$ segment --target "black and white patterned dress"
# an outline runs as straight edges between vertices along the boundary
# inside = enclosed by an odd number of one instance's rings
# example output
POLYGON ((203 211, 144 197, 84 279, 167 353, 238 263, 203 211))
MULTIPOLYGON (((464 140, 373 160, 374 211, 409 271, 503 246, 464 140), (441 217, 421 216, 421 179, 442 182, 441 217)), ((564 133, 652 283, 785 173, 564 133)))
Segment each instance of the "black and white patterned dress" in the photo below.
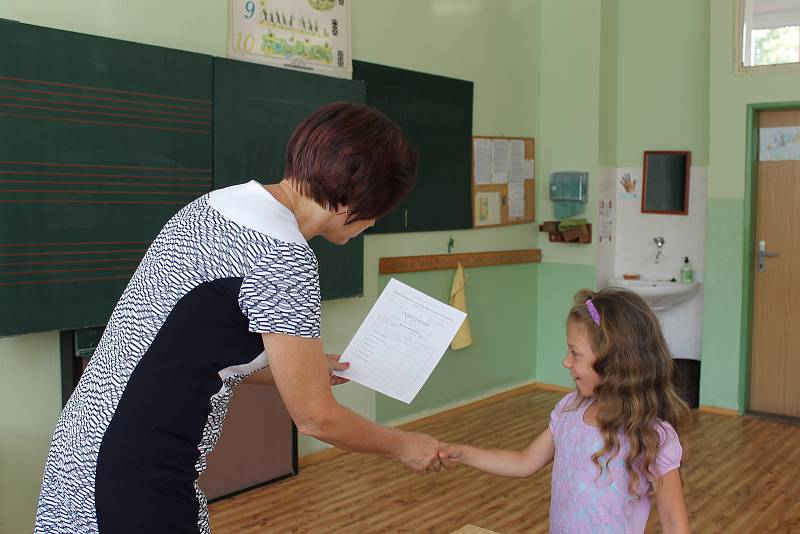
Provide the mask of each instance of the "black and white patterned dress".
POLYGON ((280 333, 309 338, 319 337, 320 295, 316 258, 301 234, 293 214, 254 181, 208 193, 185 207, 167 223, 150 247, 117 304, 98 347, 56 426, 44 474, 35 527, 36 533, 142 532, 210 532, 206 500, 196 482, 219 435, 233 387, 249 374, 268 365, 260 333, 280 333))

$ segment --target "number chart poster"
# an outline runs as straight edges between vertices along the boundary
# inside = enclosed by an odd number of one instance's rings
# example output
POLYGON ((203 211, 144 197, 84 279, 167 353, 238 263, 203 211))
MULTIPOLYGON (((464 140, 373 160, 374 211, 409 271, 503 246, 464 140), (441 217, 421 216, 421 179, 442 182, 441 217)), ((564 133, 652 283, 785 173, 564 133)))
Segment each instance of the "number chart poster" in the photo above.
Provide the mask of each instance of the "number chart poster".
POLYGON ((352 78, 352 63, 350 51, 350 21, 349 0, 229 0, 230 10, 230 31, 227 57, 348 79, 352 78))

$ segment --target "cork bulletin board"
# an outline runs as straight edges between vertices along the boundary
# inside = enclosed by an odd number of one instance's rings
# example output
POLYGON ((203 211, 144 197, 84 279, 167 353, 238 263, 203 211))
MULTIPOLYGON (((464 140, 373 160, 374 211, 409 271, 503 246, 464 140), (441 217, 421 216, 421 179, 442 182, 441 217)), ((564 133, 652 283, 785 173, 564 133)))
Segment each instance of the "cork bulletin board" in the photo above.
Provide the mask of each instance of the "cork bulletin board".
POLYGON ((533 138, 492 136, 473 136, 472 157, 472 201, 473 227, 478 228, 493 227, 534 222, 535 216, 535 142, 533 138))

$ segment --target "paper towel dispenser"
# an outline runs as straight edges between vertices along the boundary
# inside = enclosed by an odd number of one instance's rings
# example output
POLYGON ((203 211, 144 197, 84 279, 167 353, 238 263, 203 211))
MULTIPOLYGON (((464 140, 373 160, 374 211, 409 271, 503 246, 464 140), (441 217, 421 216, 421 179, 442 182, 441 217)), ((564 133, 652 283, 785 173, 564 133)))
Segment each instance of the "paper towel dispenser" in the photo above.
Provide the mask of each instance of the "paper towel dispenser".
POLYGON ((576 171, 559 171, 551 174, 550 179, 550 198, 554 205, 554 214, 556 218, 561 219, 571 217, 580 213, 584 210, 584 206, 588 201, 588 172, 576 171))

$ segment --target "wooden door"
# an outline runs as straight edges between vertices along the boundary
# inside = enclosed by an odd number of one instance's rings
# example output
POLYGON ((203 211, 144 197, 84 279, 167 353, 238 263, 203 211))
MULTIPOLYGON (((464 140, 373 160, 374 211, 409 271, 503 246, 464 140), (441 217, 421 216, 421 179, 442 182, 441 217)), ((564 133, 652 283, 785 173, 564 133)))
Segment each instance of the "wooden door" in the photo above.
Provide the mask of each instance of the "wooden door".
MULTIPOLYGON (((796 153, 793 159, 770 159, 763 149, 760 154, 757 168, 756 235, 753 245, 755 252, 751 366, 750 397, 750 410, 800 418, 800 161, 796 153), (763 240, 768 257, 763 258, 763 270, 759 268, 759 244, 763 240)), ((800 136, 800 110, 761 111, 758 121, 762 140, 769 138, 764 128, 793 128, 800 136)), ((797 139, 786 138, 790 143, 797 139)))

